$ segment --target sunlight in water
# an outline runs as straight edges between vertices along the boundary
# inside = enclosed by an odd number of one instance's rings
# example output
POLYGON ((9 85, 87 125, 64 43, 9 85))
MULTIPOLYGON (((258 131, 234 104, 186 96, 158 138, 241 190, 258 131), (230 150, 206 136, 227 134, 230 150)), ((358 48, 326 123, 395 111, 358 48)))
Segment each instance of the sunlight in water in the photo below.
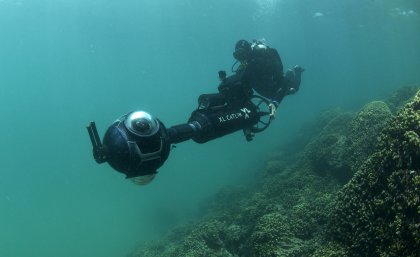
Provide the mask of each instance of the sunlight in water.
POLYGON ((256 0, 256 2, 258 6, 254 15, 253 14, 253 19, 256 20, 257 20, 265 16, 270 16, 274 13, 276 6, 284 1, 285 0, 256 0))

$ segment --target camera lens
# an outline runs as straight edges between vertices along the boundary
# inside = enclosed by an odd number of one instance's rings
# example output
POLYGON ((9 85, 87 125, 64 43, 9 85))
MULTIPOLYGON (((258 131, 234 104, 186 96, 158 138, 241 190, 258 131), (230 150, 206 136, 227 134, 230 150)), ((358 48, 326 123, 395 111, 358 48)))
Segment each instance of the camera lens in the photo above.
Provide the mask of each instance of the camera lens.
POLYGON ((131 132, 139 136, 150 136, 155 134, 159 129, 159 125, 156 119, 155 119, 149 114, 141 111, 137 111, 130 114, 129 114, 124 122, 127 129, 131 132))
POLYGON ((133 123, 133 129, 137 131, 142 134, 145 134, 149 132, 151 127, 149 121, 143 118, 144 119, 134 120, 133 123))

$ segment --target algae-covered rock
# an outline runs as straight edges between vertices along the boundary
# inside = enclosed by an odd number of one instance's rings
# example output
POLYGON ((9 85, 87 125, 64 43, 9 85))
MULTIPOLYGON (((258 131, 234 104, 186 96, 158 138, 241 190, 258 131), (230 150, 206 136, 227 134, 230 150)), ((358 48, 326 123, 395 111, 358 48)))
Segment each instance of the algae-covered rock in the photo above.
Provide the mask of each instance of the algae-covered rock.
POLYGON ((284 248, 288 249, 296 246, 296 240, 290 232, 289 224, 285 216, 278 213, 270 213, 263 216, 258 220, 249 242, 252 246, 251 245, 252 256, 259 257, 269 257, 280 256, 281 252, 284 252, 284 248))
POLYGON ((293 232, 293 228, 290 226, 295 223, 296 219, 286 216, 285 213, 273 212, 274 213, 269 213, 261 217, 257 222, 247 244, 250 248, 248 253, 240 256, 265 257, 281 257, 279 256, 289 257, 308 256, 313 252, 316 245, 315 240, 310 239, 306 240, 298 237, 293 232))
POLYGON ((373 101, 363 107, 354 118, 350 124, 350 129, 348 137, 347 137, 345 153, 346 157, 345 160, 353 172, 355 172, 361 164, 365 161, 366 157, 372 154, 375 150, 380 133, 392 116, 390 109, 385 102, 379 101, 373 101))
POLYGON ((361 164, 375 149, 378 142, 378 138, 379 134, 392 116, 387 104, 381 101, 375 101, 367 104, 355 115, 348 113, 343 113, 334 117, 305 148, 306 155, 311 163, 314 172, 321 174, 329 174, 343 182, 347 182, 353 175, 361 164))
MULTIPOLYGON (((272 175, 276 173, 288 172, 289 171, 291 166, 299 160, 296 155, 296 154, 291 153, 288 151, 280 151, 271 153, 266 162, 266 166, 263 175, 272 175)), ((289 150, 289 145, 285 148, 289 150)))
POLYGON ((313 140, 313 138, 318 136, 323 129, 333 120, 337 117, 346 113, 340 108, 329 108, 322 111, 316 118, 317 119, 310 120, 304 123, 301 128, 296 131, 296 135, 290 139, 290 141, 284 143, 284 149, 287 149, 288 153, 296 154, 301 152, 309 142, 313 140))
POLYGON ((314 253, 310 256, 313 257, 348 257, 348 255, 346 251, 341 245, 333 243, 328 243, 326 244, 325 244, 316 249, 314 253))
POLYGON ((341 244, 347 249, 350 256, 417 256, 420 251, 420 142, 419 138, 420 132, 420 93, 419 91, 413 101, 405 106, 389 123, 380 135, 378 149, 362 166, 352 179, 343 189, 340 193, 333 213, 330 225, 330 234, 333 240, 341 244))
POLYGON ((313 138, 306 146, 304 151, 307 158, 311 163, 313 172, 322 175, 332 175, 341 180, 348 180, 350 171, 345 160, 346 156, 344 155, 349 127, 348 125, 353 118, 353 114, 349 113, 342 113, 334 116, 325 126, 318 135, 313 138))
POLYGON ((413 85, 405 86, 401 87, 397 90, 389 97, 385 100, 390 109, 394 114, 400 109, 408 102, 413 99, 414 96, 419 89, 420 91, 420 85, 416 84, 418 85, 413 85))
POLYGON ((225 224, 217 220, 211 220, 204 223, 197 224, 194 228, 182 242, 180 247, 177 248, 174 255, 178 257, 185 256, 192 257, 199 256, 205 257, 209 256, 216 257, 228 257, 232 255, 225 250, 223 241, 225 236, 225 224))

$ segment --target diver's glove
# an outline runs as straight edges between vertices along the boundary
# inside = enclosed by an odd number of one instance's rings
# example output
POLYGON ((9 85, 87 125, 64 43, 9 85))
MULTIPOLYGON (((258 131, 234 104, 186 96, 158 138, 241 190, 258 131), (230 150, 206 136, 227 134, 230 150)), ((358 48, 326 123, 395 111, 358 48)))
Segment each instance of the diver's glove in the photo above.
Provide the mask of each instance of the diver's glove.
POLYGON ((299 65, 295 65, 293 69, 293 70, 296 75, 299 75, 304 71, 306 70, 304 69, 300 66, 299 65))
POLYGON ((299 89, 299 88, 301 81, 301 75, 304 70, 306 70, 301 67, 302 66, 296 65, 292 68, 294 69, 288 69, 288 70, 285 75, 286 78, 292 82, 293 82, 293 86, 289 87, 287 91, 287 95, 295 94, 299 89))
POLYGON ((270 111, 269 117, 270 115, 270 120, 271 120, 275 119, 275 115, 277 110, 277 108, 279 104, 277 101, 273 100, 272 100, 269 105, 270 111))

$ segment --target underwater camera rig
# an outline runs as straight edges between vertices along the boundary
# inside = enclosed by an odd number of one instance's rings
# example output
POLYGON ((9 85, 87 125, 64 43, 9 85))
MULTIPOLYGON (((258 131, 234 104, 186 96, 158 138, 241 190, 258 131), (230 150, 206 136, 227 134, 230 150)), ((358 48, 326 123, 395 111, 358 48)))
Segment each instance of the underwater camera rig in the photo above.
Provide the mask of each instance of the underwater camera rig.
POLYGON ((263 131, 270 125, 272 109, 269 101, 261 96, 253 95, 252 89, 245 89, 236 74, 227 78, 219 72, 222 82, 218 88, 219 93, 200 95, 198 99, 198 108, 193 111, 187 123, 173 126, 168 128, 158 119, 145 111, 133 111, 116 120, 107 130, 101 142, 95 123, 90 122, 87 128, 93 147, 93 156, 98 164, 108 162, 112 168, 124 174, 134 182, 141 185, 147 184, 157 175, 157 169, 161 167, 168 157, 172 145, 178 143, 192 139, 194 141, 201 144, 243 129, 246 140, 251 141, 255 133, 263 131))

